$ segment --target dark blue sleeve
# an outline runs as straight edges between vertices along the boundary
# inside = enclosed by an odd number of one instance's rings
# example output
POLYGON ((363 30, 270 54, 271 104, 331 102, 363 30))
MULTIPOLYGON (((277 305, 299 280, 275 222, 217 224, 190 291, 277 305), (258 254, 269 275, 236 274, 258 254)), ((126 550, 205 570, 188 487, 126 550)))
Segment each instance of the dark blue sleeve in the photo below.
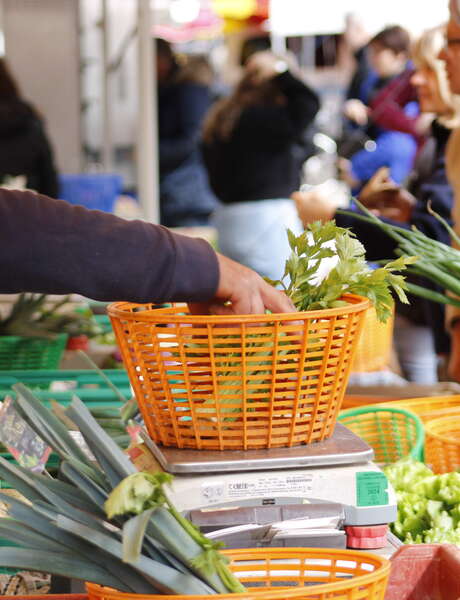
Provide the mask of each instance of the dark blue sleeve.
POLYGON ((55 294, 77 293, 101 301, 123 300, 143 303, 169 301, 202 301, 212 299, 217 288, 219 276, 217 257, 207 242, 171 233, 168 229, 142 221, 128 221, 107 213, 90 210, 31 192, 0 190, 0 293, 35 292, 55 294))
POLYGON ((162 171, 168 172, 175 169, 197 149, 200 136, 203 119, 211 104, 211 96, 208 88, 201 85, 189 83, 185 83, 177 87, 177 92, 179 96, 177 100, 177 114, 176 114, 178 134, 174 137, 162 138, 159 141, 160 167, 162 171))

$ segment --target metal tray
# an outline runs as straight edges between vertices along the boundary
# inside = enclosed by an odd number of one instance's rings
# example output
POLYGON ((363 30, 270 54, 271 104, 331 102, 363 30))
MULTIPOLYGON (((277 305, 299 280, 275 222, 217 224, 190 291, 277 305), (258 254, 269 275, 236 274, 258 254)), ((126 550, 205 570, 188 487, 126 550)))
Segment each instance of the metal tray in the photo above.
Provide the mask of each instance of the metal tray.
POLYGON ((247 471, 311 467, 366 463, 372 460, 374 456, 373 450, 360 438, 344 426, 337 422, 333 435, 327 440, 306 445, 289 448, 280 448, 240 451, 217 451, 169 448, 157 445, 142 431, 142 436, 145 443, 152 452, 164 470, 176 474, 192 474, 216 472, 247 471))

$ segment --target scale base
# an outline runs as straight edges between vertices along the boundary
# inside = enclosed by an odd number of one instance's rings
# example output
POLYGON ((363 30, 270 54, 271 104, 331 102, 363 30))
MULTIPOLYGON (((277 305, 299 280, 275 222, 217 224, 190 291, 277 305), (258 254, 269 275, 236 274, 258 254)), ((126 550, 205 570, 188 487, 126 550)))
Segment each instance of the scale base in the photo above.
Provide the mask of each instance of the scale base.
POLYGON ((164 470, 172 474, 185 475, 214 472, 215 473, 243 471, 251 471, 353 464, 365 463, 371 461, 374 455, 373 450, 359 437, 341 424, 337 422, 333 435, 327 440, 306 445, 289 448, 280 448, 240 451, 217 451, 170 448, 156 445, 144 432, 142 436, 145 444, 151 451, 164 470))

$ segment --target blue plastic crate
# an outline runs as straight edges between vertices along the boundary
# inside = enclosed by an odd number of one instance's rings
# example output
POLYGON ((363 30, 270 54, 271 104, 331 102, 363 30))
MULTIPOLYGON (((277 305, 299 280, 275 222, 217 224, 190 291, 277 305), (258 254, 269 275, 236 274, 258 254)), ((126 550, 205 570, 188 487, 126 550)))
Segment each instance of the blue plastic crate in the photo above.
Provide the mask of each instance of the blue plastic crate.
POLYGON ((89 209, 95 209, 107 212, 112 212, 118 195, 122 192, 123 180, 121 176, 117 174, 65 174, 60 176, 60 192, 59 197, 73 204, 83 206, 89 209))

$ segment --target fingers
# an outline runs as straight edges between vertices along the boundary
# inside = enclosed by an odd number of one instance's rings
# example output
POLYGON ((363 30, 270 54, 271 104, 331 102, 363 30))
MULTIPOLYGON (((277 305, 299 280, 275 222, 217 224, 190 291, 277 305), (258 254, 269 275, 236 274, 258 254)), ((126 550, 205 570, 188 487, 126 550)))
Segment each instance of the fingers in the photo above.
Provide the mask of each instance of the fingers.
POLYGON ((296 310, 292 302, 284 293, 268 284, 256 273, 250 269, 224 256, 217 253, 220 274, 218 287, 214 298, 205 303, 190 303, 190 311, 194 314, 214 314, 218 315, 245 314, 264 314, 267 309, 275 313, 290 313, 296 310))
POLYGON ((273 313, 291 313, 297 310, 291 299, 283 292, 266 284, 262 292, 261 297, 265 307, 273 313))

